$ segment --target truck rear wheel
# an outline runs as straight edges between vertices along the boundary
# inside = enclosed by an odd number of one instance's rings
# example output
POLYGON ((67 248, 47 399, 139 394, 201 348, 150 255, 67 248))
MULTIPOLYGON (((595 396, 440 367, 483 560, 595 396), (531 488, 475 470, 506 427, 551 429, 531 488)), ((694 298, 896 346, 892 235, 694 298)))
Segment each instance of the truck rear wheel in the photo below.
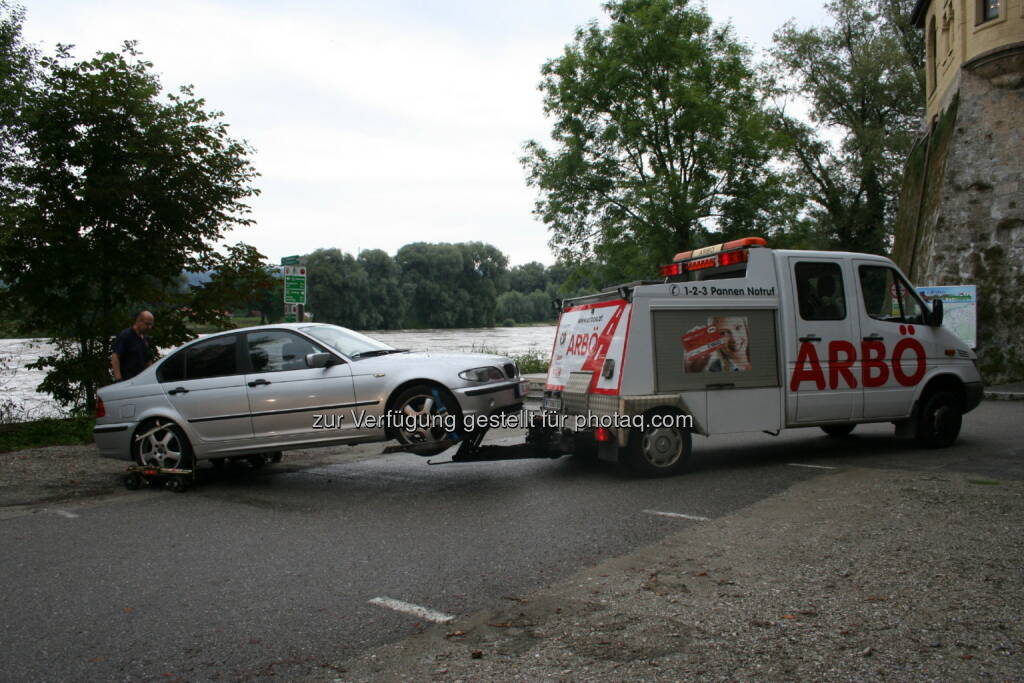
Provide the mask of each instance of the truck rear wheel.
POLYGON ((839 438, 849 435, 857 425, 854 423, 848 423, 846 424, 834 424, 821 426, 821 429, 829 436, 839 438))
POLYGON ((670 476, 680 472, 687 466, 692 450, 691 436, 689 430, 675 424, 677 413, 667 411, 645 414, 644 428, 631 430, 625 458, 630 468, 639 475, 650 477, 670 476))
POLYGON ((962 423, 962 403, 957 394, 951 391, 937 391, 926 398, 919 413, 916 431, 916 438, 925 446, 931 448, 938 448, 945 447, 953 443, 959 435, 962 423))

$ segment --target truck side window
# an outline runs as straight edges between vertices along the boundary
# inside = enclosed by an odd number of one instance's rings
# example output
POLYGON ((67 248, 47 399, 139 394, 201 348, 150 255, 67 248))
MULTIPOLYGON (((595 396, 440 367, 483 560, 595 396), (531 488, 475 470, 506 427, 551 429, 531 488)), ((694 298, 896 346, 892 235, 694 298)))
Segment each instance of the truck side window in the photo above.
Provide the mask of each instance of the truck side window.
POLYGON ((861 289, 867 314, 872 318, 883 321, 920 324, 924 324, 924 310, 916 295, 903 278, 894 269, 884 266, 872 266, 860 265, 859 270, 861 289))
POLYGON ((794 270, 796 281, 800 315, 803 320, 843 320, 846 316, 845 294, 840 266, 836 263, 810 262, 801 262, 796 264, 794 270))

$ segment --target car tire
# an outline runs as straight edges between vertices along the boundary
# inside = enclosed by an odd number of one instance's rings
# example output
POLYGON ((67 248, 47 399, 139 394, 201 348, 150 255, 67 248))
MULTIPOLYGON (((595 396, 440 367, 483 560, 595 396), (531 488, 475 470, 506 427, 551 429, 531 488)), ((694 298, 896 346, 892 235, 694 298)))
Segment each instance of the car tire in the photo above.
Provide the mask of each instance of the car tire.
POLYGON ((929 448, 940 448, 948 446, 954 442, 958 436, 962 425, 962 403, 957 394, 951 391, 938 391, 925 398, 917 418, 916 437, 921 444, 929 448))
POLYGON ((180 427, 168 420, 157 419, 144 422, 137 431, 131 447, 133 461, 140 465, 152 467, 183 469, 192 469, 194 465, 194 454, 188 439, 180 427), (142 440, 137 437, 143 435, 142 440))
POLYGON ((461 422, 461 413, 455 397, 446 389, 424 385, 415 385, 404 390, 394 398, 391 410, 394 417, 392 435, 402 446, 413 446, 424 443, 436 443, 431 447, 417 447, 416 453, 422 455, 434 455, 448 449, 454 442, 452 435, 440 424, 443 415, 435 397, 435 392, 444 405, 444 412, 453 416, 457 431, 461 422), (424 426, 409 430, 404 428, 406 422, 414 420, 424 426))
POLYGON ((649 413, 644 416, 644 429, 631 429, 627 448, 624 453, 626 463, 635 473, 647 477, 660 477, 678 474, 687 466, 692 452, 692 443, 690 430, 676 426, 654 426, 650 423, 654 417, 669 417, 677 414, 671 411, 649 413))
POLYGON ((853 431, 856 426, 856 423, 847 423, 845 424, 834 424, 821 426, 822 431, 829 436, 835 438, 840 438, 848 436, 853 431))

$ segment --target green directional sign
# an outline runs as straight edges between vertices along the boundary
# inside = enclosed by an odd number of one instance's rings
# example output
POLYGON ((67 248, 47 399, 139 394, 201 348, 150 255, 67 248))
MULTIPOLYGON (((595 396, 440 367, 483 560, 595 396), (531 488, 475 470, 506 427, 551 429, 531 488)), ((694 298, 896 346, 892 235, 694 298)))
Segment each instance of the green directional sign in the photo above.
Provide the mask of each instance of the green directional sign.
POLYGON ((306 301, 306 275, 307 269, 303 266, 291 265, 282 266, 284 286, 284 303, 298 304, 305 305, 306 301))
POLYGON ((299 255, 290 256, 282 257, 281 262, 281 266, 290 265, 298 265, 300 257, 299 255))

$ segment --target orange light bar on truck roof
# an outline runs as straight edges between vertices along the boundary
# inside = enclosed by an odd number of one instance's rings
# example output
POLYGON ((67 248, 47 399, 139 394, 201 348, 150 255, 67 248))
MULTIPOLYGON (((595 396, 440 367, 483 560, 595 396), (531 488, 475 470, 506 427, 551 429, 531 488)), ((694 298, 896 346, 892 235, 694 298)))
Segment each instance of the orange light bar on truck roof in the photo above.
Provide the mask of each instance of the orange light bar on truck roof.
POLYGON ((747 262, 749 257, 747 247, 766 246, 766 242, 763 238, 755 237, 750 237, 677 254, 673 263, 660 267, 660 276, 667 277, 677 276, 687 272, 716 267, 724 267, 747 262))
POLYGON ((728 250, 748 247, 767 246, 766 239, 759 237, 747 237, 720 244, 713 245, 690 251, 677 253, 673 259, 674 262, 683 261, 693 258, 697 258, 728 250))

